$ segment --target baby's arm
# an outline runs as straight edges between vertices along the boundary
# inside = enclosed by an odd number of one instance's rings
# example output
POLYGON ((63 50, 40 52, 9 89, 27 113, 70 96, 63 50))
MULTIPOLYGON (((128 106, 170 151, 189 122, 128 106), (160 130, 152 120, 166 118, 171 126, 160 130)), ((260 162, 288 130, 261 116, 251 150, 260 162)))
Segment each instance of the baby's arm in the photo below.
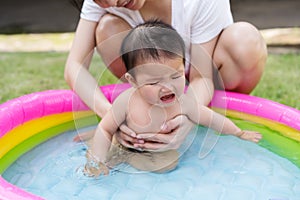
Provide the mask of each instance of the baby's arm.
POLYGON ((88 149, 87 154, 87 162, 84 169, 84 173, 88 176, 96 176, 96 177, 102 174, 106 175, 110 172, 108 168, 105 164, 106 160, 106 156, 110 147, 112 139, 113 134, 117 131, 118 127, 118 126, 115 122, 112 116, 112 112, 110 110, 101 121, 98 125, 97 130, 96 128, 95 134, 92 140, 91 147, 88 149))
POLYGON ((262 137, 260 133, 252 131, 246 130, 242 130, 235 125, 231 120, 224 116, 216 112, 205 106, 198 106, 198 113, 197 115, 195 112, 189 115, 189 118, 196 123, 199 124, 206 126, 215 130, 218 132, 225 134, 233 135, 238 137, 242 139, 254 142, 258 142, 262 137))
POLYGON ((98 176, 102 174, 107 175, 109 171, 108 167, 105 165, 106 161, 106 157, 111 145, 113 135, 118 129, 121 124, 125 121, 126 111, 126 102, 122 101, 125 99, 122 94, 115 101, 112 107, 104 117, 98 125, 96 129, 94 137, 93 137, 90 149, 88 149, 87 154, 87 162, 85 166, 84 173, 88 176, 98 176))

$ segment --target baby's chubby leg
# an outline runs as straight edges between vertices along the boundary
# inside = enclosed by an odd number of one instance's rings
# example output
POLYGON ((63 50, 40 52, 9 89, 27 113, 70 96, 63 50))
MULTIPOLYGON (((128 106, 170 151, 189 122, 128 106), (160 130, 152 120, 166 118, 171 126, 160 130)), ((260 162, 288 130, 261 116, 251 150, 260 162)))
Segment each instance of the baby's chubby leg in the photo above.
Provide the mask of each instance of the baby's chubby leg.
POLYGON ((130 151, 119 143, 117 140, 115 135, 114 134, 112 141, 111 146, 106 157, 106 163, 108 167, 112 168, 122 163, 126 163, 133 154, 134 153, 130 151))
POLYGON ((158 173, 162 173, 170 171, 174 169, 175 169, 178 164, 179 154, 176 150, 167 150, 169 151, 161 152, 137 152, 133 153, 133 154, 128 161, 129 164, 135 168, 144 171, 154 172, 158 173))
POLYGON ((122 163, 128 163, 133 167, 139 170, 144 171, 148 171, 152 172, 161 173, 169 171, 175 169, 178 163, 179 153, 175 150, 170 150, 163 152, 145 152, 130 150, 118 143, 115 136, 113 138, 111 147, 109 151, 106 159, 106 163, 108 167, 112 168, 122 163))

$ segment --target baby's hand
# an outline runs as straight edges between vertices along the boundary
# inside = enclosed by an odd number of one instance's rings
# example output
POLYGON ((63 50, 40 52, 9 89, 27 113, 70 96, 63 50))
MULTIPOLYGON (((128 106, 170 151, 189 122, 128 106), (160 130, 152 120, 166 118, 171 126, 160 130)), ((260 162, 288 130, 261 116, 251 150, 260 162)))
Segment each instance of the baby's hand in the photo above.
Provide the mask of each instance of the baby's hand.
POLYGON ((87 150, 86 155, 87 159, 87 163, 85 164, 84 169, 83 171, 84 175, 91 177, 97 177, 101 175, 108 175, 109 173, 109 169, 105 164, 101 162, 93 156, 90 150, 87 150))
POLYGON ((241 131, 235 135, 244 140, 246 140, 251 141, 256 143, 260 141, 262 139, 262 135, 258 132, 251 131, 246 130, 242 131, 241 131))
POLYGON ((100 162, 88 161, 85 165, 84 169, 83 171, 85 176, 93 177, 97 177, 101 175, 108 175, 109 173, 109 168, 104 164, 100 162))

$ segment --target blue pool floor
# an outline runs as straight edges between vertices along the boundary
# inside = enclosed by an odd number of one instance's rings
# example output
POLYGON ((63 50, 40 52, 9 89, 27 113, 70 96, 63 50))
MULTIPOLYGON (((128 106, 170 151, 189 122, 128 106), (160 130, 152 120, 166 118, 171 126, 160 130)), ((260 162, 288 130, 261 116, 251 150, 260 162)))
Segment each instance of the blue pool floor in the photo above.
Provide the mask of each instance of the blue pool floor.
POLYGON ((30 192, 49 200, 82 200, 103 200, 107 199, 114 200, 125 199, 136 200, 180 200, 197 200, 201 199, 212 200, 300 200, 300 169, 287 160, 253 143, 241 140, 231 136, 218 136, 210 133, 208 140, 206 136, 207 128, 199 127, 191 132, 185 143, 181 148, 182 155, 177 168, 171 172, 160 174, 141 172, 136 170, 125 164, 118 166, 109 176, 101 177, 96 179, 83 176, 81 170, 85 160, 86 146, 82 143, 75 143, 71 140, 77 132, 68 132, 58 136, 38 146, 18 159, 3 175, 6 180, 30 192))

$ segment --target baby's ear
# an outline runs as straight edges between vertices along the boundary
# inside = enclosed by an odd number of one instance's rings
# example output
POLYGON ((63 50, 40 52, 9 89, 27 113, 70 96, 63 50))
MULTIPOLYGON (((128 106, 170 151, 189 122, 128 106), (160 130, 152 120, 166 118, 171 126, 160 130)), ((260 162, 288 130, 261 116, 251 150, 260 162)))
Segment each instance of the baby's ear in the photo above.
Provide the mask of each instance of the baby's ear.
POLYGON ((137 83, 135 79, 131 74, 127 72, 126 74, 125 72, 125 79, 129 82, 131 86, 137 88, 137 83))

